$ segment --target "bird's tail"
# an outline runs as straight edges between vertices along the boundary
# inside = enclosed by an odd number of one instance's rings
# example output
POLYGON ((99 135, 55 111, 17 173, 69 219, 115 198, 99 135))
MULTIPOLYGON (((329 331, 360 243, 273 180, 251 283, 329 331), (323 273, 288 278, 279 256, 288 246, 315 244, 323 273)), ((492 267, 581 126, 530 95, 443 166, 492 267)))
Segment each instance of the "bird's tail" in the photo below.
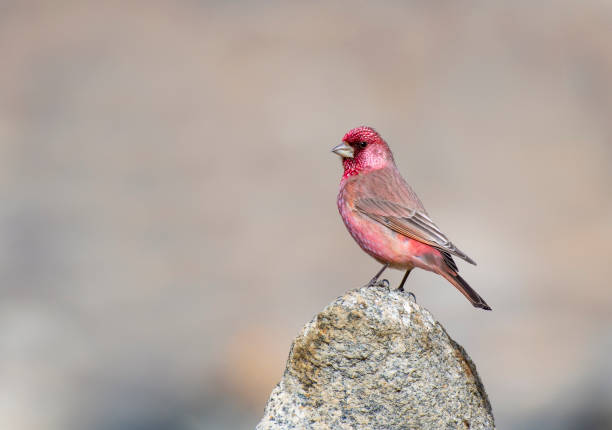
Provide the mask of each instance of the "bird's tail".
POLYGON ((481 296, 473 289, 469 285, 461 276, 456 273, 448 272, 443 272, 442 275, 445 278, 459 290, 470 302, 474 307, 480 308, 486 310, 491 310, 491 309, 481 296))

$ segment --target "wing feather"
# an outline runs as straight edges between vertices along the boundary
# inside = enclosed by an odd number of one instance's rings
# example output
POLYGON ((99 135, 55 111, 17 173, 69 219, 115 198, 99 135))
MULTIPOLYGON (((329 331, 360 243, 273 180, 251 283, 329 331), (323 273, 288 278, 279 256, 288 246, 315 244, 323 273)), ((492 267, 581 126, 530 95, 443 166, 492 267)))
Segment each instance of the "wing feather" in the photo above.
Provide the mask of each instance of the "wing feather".
MULTIPOLYGON (((398 233, 463 259, 468 262, 475 265, 476 263, 464 253, 456 247, 436 225, 427 214, 422 204, 414 192, 399 175, 381 168, 382 172, 370 172, 371 177, 360 194, 370 196, 355 200, 355 207, 358 211, 398 233), (391 201, 386 195, 393 195, 397 201, 391 201), (393 186, 392 193, 388 192, 389 186, 393 186)), ((450 255, 445 259, 451 268, 456 271, 457 267, 450 255)))

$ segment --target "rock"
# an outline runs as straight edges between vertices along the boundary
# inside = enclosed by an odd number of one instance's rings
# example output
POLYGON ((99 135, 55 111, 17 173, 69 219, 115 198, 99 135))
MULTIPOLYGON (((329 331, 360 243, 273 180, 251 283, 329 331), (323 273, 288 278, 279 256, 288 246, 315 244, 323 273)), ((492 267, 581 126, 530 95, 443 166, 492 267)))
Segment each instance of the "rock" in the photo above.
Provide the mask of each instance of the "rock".
POLYGON ((490 404, 474 365, 462 347, 453 341, 429 312, 410 299, 408 294, 382 287, 365 287, 350 292, 334 301, 305 326, 293 343, 282 379, 272 392, 256 430, 289 429, 494 429, 494 420, 490 404))

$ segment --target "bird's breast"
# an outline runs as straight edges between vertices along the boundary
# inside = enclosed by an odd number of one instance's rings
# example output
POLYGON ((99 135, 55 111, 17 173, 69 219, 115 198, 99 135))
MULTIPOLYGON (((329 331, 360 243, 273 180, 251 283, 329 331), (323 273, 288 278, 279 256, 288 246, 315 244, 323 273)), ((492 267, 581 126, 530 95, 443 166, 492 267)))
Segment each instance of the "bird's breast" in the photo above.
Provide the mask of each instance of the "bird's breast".
POLYGON ((355 209, 355 200, 352 195, 352 191, 350 187, 342 187, 337 199, 338 209, 341 217, 347 229, 353 238, 363 250, 377 260, 383 263, 389 263, 392 267, 401 268, 413 267, 414 244, 412 244, 413 240, 397 233, 391 230, 385 226, 373 220, 355 209))

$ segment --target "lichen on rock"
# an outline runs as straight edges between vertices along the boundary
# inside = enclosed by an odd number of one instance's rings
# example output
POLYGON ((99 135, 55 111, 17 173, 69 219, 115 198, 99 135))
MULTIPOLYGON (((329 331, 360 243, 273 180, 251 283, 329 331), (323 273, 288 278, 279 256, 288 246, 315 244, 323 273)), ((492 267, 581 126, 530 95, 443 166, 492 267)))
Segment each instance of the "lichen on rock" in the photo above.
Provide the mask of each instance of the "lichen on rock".
POLYGON ((280 382, 273 390, 257 430, 292 429, 494 429, 494 420, 490 404, 474 365, 462 347, 453 341, 429 312, 410 299, 406 293, 379 287, 366 287, 346 293, 329 305, 305 326, 292 345, 284 374, 280 382))

